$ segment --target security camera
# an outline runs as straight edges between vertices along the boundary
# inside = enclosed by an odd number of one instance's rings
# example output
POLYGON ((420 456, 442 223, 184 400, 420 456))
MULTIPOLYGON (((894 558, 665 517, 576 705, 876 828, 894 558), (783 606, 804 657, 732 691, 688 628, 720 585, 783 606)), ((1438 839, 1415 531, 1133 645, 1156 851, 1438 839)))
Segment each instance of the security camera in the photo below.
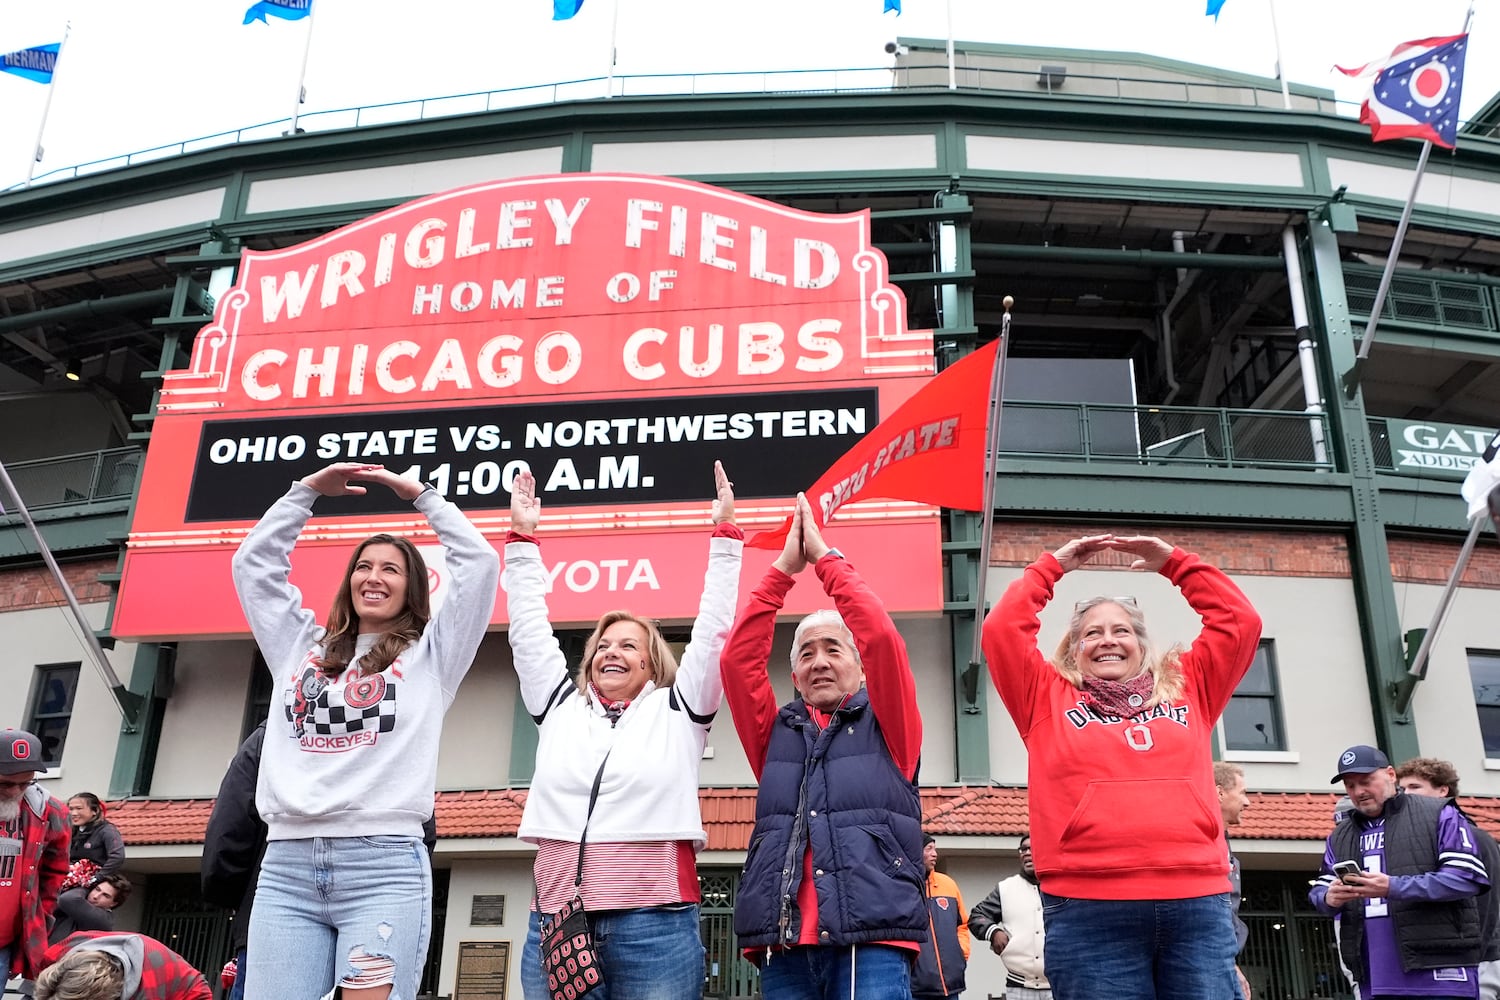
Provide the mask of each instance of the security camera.
POLYGON ((904 55, 908 53, 908 47, 892 41, 884 44, 884 50, 887 54, 898 55, 904 55))

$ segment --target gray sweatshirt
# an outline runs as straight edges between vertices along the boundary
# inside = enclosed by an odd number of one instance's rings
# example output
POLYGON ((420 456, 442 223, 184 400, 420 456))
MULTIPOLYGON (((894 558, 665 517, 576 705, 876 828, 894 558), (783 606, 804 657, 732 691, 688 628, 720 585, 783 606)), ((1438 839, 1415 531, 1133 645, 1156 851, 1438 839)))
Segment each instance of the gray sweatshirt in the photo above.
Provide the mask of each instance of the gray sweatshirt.
POLYGON ((499 555, 459 509, 430 488, 414 500, 446 549, 447 577, 438 584, 446 592, 441 607, 417 642, 382 672, 361 678, 356 665, 380 636, 360 636, 354 662, 336 680, 325 677, 316 665, 324 632, 290 580, 290 553, 319 493, 296 482, 249 533, 233 559, 233 575, 242 608, 271 673, 278 698, 273 696, 257 784, 256 807, 268 826, 268 840, 387 835, 422 837, 422 824, 432 812, 442 721, 487 629, 497 595, 499 555))

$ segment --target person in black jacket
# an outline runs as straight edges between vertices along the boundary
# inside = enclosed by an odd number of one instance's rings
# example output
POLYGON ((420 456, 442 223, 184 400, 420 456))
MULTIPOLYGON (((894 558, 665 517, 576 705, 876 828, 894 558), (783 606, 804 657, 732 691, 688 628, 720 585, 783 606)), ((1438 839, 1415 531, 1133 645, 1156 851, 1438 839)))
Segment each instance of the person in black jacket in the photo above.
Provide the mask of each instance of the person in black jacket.
POLYGON ((48 938, 49 945, 58 943, 76 931, 109 931, 114 929, 114 911, 128 899, 132 888, 131 883, 121 874, 98 876, 89 886, 66 890, 60 894, 48 938))
POLYGON ((222 780, 207 827, 201 865, 202 895, 206 901, 234 912, 231 928, 231 946, 234 952, 235 977, 227 1000, 241 1000, 244 993, 244 968, 250 920, 258 872, 267 841, 267 828, 256 809, 255 796, 265 724, 261 723, 242 743, 222 780))
MULTIPOLYGON (((201 865, 202 896, 210 903, 234 911, 231 932, 233 978, 226 1000, 243 1000, 245 986, 244 971, 250 921, 259 869, 267 841, 267 827, 256 810, 255 795, 266 724, 262 722, 242 743, 223 778, 207 827, 201 865)), ((435 814, 423 824, 424 841, 430 857, 436 844, 435 814)), ((231 979, 226 965, 225 983, 231 979)))

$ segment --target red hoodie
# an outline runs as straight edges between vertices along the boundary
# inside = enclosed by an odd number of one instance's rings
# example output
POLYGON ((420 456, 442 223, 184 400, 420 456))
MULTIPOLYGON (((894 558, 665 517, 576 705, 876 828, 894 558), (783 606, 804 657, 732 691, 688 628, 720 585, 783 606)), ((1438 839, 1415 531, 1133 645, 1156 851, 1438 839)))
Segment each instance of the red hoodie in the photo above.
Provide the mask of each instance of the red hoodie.
POLYGON ((1211 730, 1255 656, 1261 629, 1260 617, 1229 577, 1194 555, 1175 548, 1159 573, 1173 581, 1205 626, 1181 661, 1183 684, 1180 697, 1126 720, 1086 709, 1082 696, 1037 649, 1038 615, 1051 599, 1063 569, 1050 553, 1028 566, 983 622, 983 646, 991 675, 1028 749, 1030 826, 1036 871, 1043 891, 1058 896, 1091 899, 1179 899, 1229 892, 1230 887, 1211 761, 1211 730))

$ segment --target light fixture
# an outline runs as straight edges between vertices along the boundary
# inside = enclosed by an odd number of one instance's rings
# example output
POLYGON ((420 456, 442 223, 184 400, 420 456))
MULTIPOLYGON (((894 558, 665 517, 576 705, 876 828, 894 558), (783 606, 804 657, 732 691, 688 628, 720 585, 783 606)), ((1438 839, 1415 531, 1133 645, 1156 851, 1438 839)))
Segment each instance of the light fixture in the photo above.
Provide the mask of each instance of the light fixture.
POLYGON ((1062 87, 1067 77, 1067 67, 1062 65, 1054 65, 1044 64, 1039 67, 1037 83, 1049 91, 1062 87))
POLYGON ((73 358, 68 361, 65 372, 65 378, 70 381, 77 382, 81 380, 81 360, 77 358, 73 358))

